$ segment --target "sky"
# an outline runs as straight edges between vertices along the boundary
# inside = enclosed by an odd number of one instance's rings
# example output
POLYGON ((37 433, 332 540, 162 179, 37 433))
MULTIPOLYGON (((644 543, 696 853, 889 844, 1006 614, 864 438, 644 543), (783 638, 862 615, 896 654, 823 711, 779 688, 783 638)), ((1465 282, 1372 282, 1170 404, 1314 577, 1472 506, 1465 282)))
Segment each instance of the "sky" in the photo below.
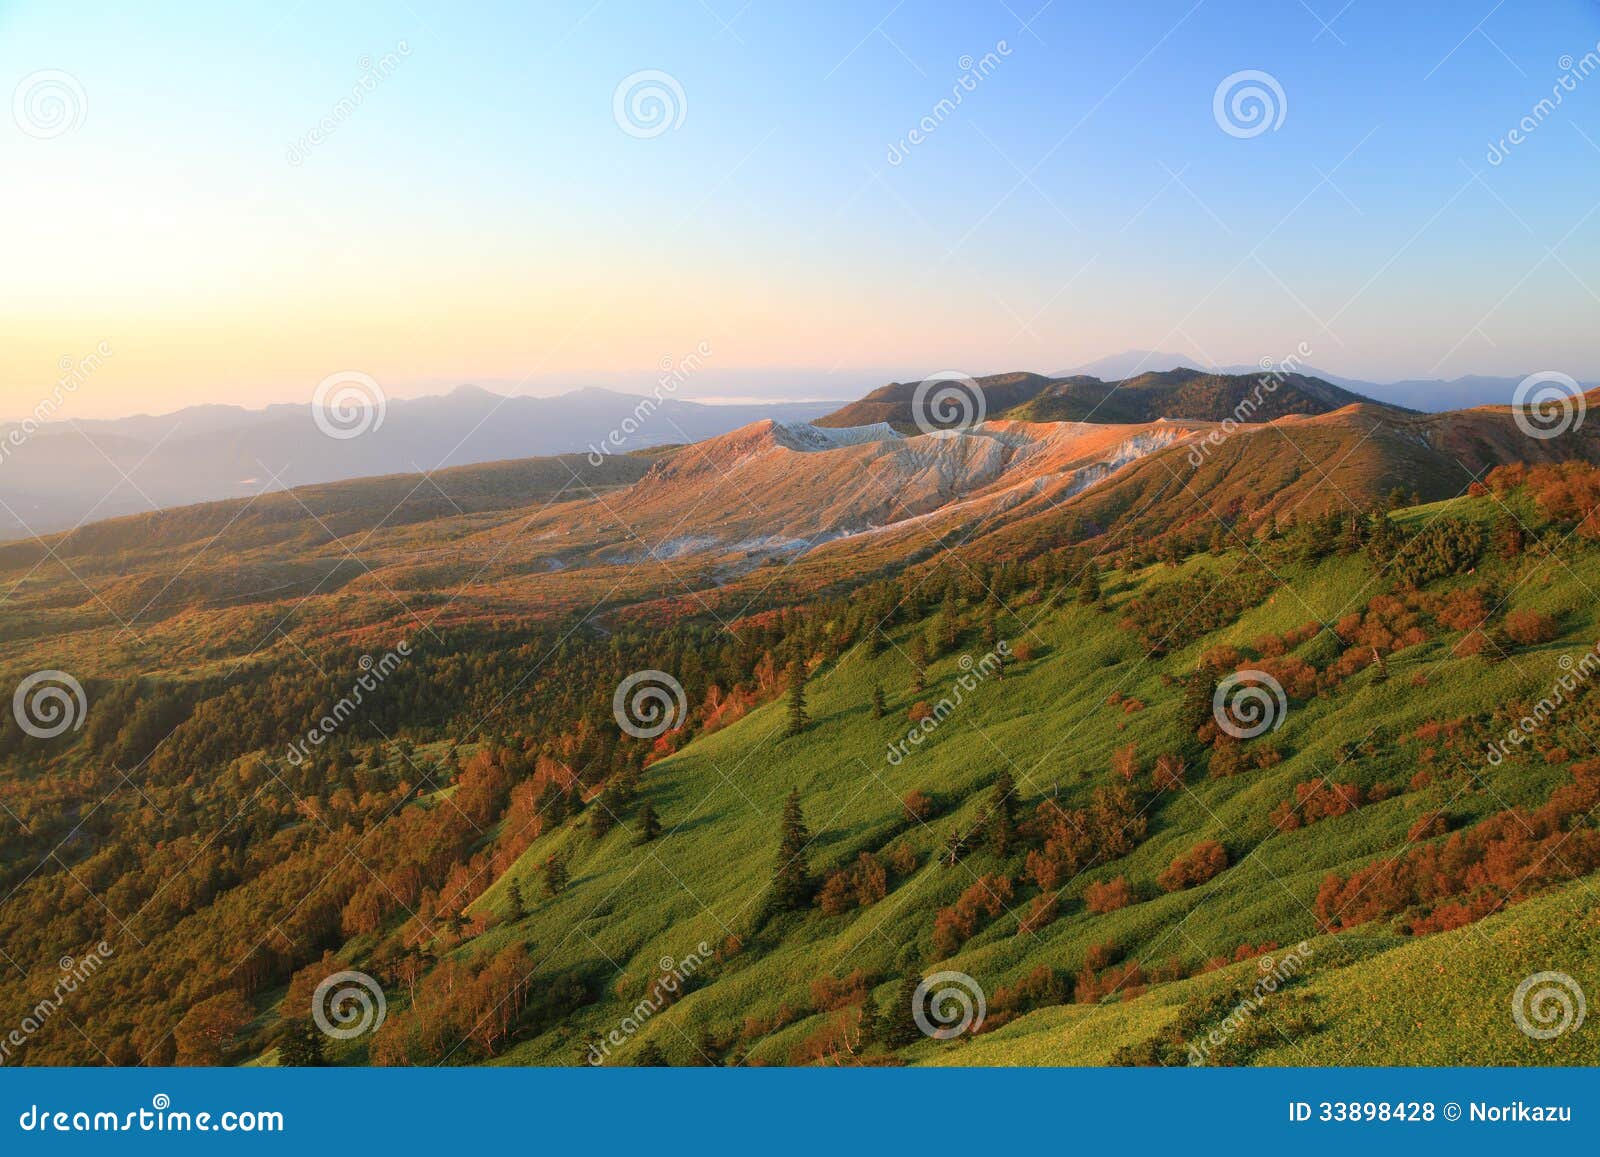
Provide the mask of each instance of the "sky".
POLYGON ((1150 0, 1117 6, 1037 0, 626 3, 622 0, 464 5, 412 0, 396 4, 0 4, 0 90, 13 98, 1 125, 0 419, 33 412, 67 365, 80 369, 56 417, 114 416, 216 401, 250 406, 307 400, 325 377, 359 371, 397 397, 468 383, 539 395, 587 384, 646 391, 661 371, 701 351, 680 397, 838 398, 938 372, 1058 371, 1130 348, 1174 351, 1203 364, 1254 364, 1308 350, 1311 365, 1366 380, 1553 371, 1600 379, 1600 14, 1596 0, 1454 0, 1450 2, 1150 0), (1271 108, 1253 120, 1227 96, 1253 85, 1271 108))

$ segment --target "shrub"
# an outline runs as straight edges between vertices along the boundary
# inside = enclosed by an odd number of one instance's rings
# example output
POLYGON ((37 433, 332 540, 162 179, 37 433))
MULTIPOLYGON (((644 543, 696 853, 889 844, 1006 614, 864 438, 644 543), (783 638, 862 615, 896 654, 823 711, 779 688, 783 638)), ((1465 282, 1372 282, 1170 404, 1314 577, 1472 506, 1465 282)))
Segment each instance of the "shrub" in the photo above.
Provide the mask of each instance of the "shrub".
POLYGON ((1096 914, 1105 914, 1125 907, 1133 902, 1133 896, 1125 878, 1119 875, 1108 881, 1091 883, 1085 892, 1085 904, 1089 911, 1096 914))
POLYGON ((907 818, 914 822, 924 822, 933 816, 936 811, 936 805, 930 796, 919 790, 915 790, 903 797, 902 804, 907 818))
POLYGON ((870 987, 867 975, 859 967, 843 978, 827 975, 820 976, 810 983, 810 994, 813 1008, 820 1012, 833 1011, 863 1002, 870 987))
POLYGON ((1205 882, 1213 878, 1228 866, 1228 853, 1221 843, 1211 840, 1196 844, 1189 853, 1175 858, 1168 867, 1158 878, 1158 882, 1163 889, 1169 892, 1176 892, 1205 882))
POLYGON ((1122 949, 1113 942, 1104 942, 1092 946, 1086 955, 1084 967, 1091 970, 1098 971, 1106 968, 1118 962, 1122 957, 1122 949))
POLYGON ((1186 763, 1182 757, 1172 753, 1164 753, 1158 756, 1152 772, 1152 782, 1157 791, 1176 791, 1181 789, 1185 783, 1186 763))
POLYGON ((1057 896, 1053 893, 1046 892, 1034 897, 1027 912, 1019 922, 1018 934, 1031 934, 1053 922, 1058 914, 1059 903, 1057 896))
POLYGON ((1555 638, 1557 633, 1556 624, 1551 617, 1530 610, 1513 610, 1505 616, 1504 630, 1517 645, 1526 646, 1547 642, 1555 638))
POLYGON ((918 858, 916 852, 902 840, 894 846, 888 854, 887 858, 890 867, 897 876, 904 877, 908 876, 918 868, 918 858))

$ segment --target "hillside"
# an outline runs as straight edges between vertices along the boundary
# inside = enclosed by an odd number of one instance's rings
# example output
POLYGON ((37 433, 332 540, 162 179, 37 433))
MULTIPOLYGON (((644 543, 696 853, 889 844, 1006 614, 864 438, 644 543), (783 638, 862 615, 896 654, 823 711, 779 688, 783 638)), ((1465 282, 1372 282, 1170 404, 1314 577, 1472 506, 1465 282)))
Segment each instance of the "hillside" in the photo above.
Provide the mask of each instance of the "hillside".
MULTIPOLYGON (((6 550, 6 683, 65 672, 83 694, 54 738, 0 719, 0 802, 14 822, 0 834, 0 937, 18 960, 53 961, 103 941, 115 949, 102 977, 28 1045, 27 1063, 220 1063, 295 1058, 318 981, 354 969, 384 990, 388 1021, 375 1035, 317 1045, 339 1063, 580 1063, 648 997, 652 1013, 602 1052, 605 1063, 1170 1062, 1182 1032, 1209 1032, 1241 978, 1307 940, 1313 965, 1216 1063, 1331 1063, 1354 1048, 1370 1064, 1507 1056, 1498 1023, 1527 962, 1589 981, 1597 960, 1568 901, 1600 868, 1599 702, 1582 680, 1522 749, 1484 756, 1596 639, 1593 431, 1529 440, 1505 409, 1419 416, 1359 405, 1249 426, 1174 420, 1122 425, 991 420, 969 431, 931 435, 767 421, 650 456, 508 462, 418 478, 386 478, 117 521, 6 550), (983 1034, 946 1043, 906 1035, 907 984, 941 970, 972 977, 990 1009, 983 1034), (1479 934, 1521 939, 1459 996, 1451 1021, 1419 1010, 1432 943, 1473 960, 1479 934), (1269 734, 1237 740, 1221 727, 1216 696, 1235 670, 1265 671, 1282 691, 1269 734), (1359 995, 1380 974, 1411 996, 1376 1014, 1359 995), (1405 1033, 1400 1014, 1432 1027, 1428 1044, 1405 1033), (87 1041, 69 1023, 106 1025, 87 1041)), ((51 973, 0 978, 0 997, 28 1004, 51 973)), ((1523 1049, 1537 1063, 1571 1063, 1578 1036, 1523 1049)))
POLYGON ((1033 421, 1152 421, 1157 419, 1219 421, 1227 419, 1260 422, 1292 415, 1326 414, 1351 405, 1363 404, 1387 410, 1391 409, 1323 380, 1296 373, 1277 375, 1247 374, 1215 374, 1184 368, 1142 375, 1124 381, 1107 383, 1090 378, 1072 378, 1053 383, 1011 412, 1010 416, 1033 421))
MULTIPOLYGON (((1296 373, 1219 374, 1178 367, 1169 371, 1143 373, 1128 379, 1107 381, 1084 375, 1053 378, 1031 373, 1013 373, 975 378, 986 417, 1032 422, 1091 422, 1117 424, 1147 423, 1163 419, 1205 422, 1239 421, 1262 422, 1290 415, 1325 414, 1351 405, 1367 404, 1387 411, 1393 409, 1320 379, 1296 373)), ((920 383, 890 383, 855 402, 814 421, 817 426, 845 427, 883 422, 905 431, 917 427, 919 415, 914 412, 920 383)), ((919 420, 929 423, 936 415, 922 414, 919 420)))
MULTIPOLYGON (((896 765, 884 757, 917 694, 906 688, 906 631, 876 660, 852 651, 818 678, 808 702, 816 723, 802 738, 786 739, 780 701, 648 768, 643 789, 669 831, 657 848, 634 849, 627 823, 597 842, 580 825, 535 844, 472 907, 499 923, 457 951, 477 959, 518 941, 538 946, 541 972, 592 974, 600 997, 564 1023, 506 1051, 505 1063, 570 1063, 585 1031, 605 1032, 648 987, 657 958, 681 958, 703 940, 726 954, 643 1033, 677 1063, 696 1063, 703 1034, 752 1063, 794 1061, 835 1020, 813 986, 820 970, 845 985, 858 969, 888 1007, 904 974, 952 968, 977 978, 988 993, 996 1043, 919 1044, 905 1059, 987 1063, 1107 1063, 1109 1050, 1161 1027, 1143 1008, 1170 1008, 1257 966, 1254 962, 1135 998, 1164 967, 1181 975, 1246 946, 1316 941, 1312 1023, 1262 1063, 1488 1063, 1518 1055, 1539 1063, 1579 1063, 1585 1054, 1576 1039, 1539 1051, 1509 1023, 1510 963, 1594 977, 1593 880, 1584 880, 1524 920, 1515 907, 1484 932, 1467 928, 1427 946, 1386 926, 1361 925, 1347 937, 1319 938, 1317 898, 1325 877, 1413 847, 1418 823, 1438 811, 1460 832, 1510 806, 1536 807, 1566 773, 1526 761, 1463 770, 1475 751, 1459 739, 1432 756, 1418 738, 1437 721, 1506 714, 1506 701, 1544 690, 1560 653, 1577 654, 1598 631, 1575 557, 1536 575, 1519 607, 1558 615, 1563 637, 1502 665, 1451 656, 1451 635, 1396 649, 1387 661, 1395 675, 1380 685, 1367 669, 1306 700, 1294 695, 1284 728, 1267 741, 1282 761, 1220 778, 1192 767, 1182 787, 1148 802, 1149 834, 1132 854, 1063 882, 1058 916, 1032 933, 1021 928, 1035 905, 1020 884, 954 953, 937 948, 935 917, 985 880, 1020 871, 1023 857, 973 850, 953 869, 936 862, 948 836, 976 824, 997 776, 1015 777, 1020 816, 1047 798, 1086 804, 1125 744, 1135 745, 1145 769, 1172 737, 1180 690, 1165 685, 1209 649, 1281 632, 1348 610, 1361 568, 1348 561, 1292 570, 1284 587, 1223 630, 1204 634, 1152 665, 1118 624, 1118 610, 1143 592, 1210 569, 1198 559, 1176 575, 1133 574, 1110 599, 1112 610, 1022 608, 1011 632, 1036 655, 972 692, 927 745, 896 765), (904 844, 916 866, 892 875, 885 899, 843 912, 758 921, 784 796, 796 786, 816 837, 807 857, 817 877, 904 844), (1288 831, 1269 815, 1275 804, 1323 777, 1396 792, 1347 814, 1288 831), (1206 885, 1165 895, 1155 879, 1170 861, 1207 837, 1222 840, 1234 864, 1206 885), (529 898, 540 895, 540 863, 566 854, 572 885, 515 922, 502 917, 510 880, 529 898), (1423 1012, 1422 976, 1439 977, 1439 961, 1451 961, 1444 975, 1474 975, 1488 1003, 1468 1000, 1423 1012), (1107 971, 1137 960, 1140 974, 1108 982, 1111 1001, 1084 1007, 1084 963, 1101 944, 1113 946, 1107 971), (1112 878, 1126 878, 1137 901, 1105 916, 1085 910, 1086 889, 1112 878), (1416 996, 1376 1012, 1356 997, 1376 975, 1416 996), (1085 1048, 1055 1048, 1053 1029, 1096 1012, 1085 1048), (1479 935, 1510 937, 1519 948, 1485 976, 1479 935), (901 798, 920 789, 940 800, 933 816, 907 824, 901 798), (1427 1055, 1414 1052, 1401 1018, 1414 1014, 1435 1033, 1427 1055), (1008 1033, 1001 1015, 1059 1002, 1076 985, 1078 1003, 1023 1016, 1008 1033), (868 708, 874 683, 889 689, 889 718, 874 721, 868 708), (1054 990, 1029 993, 1027 981, 1041 965, 1054 973, 1054 990), (1035 1017, 1053 1030, 1033 1047, 1035 1017), (1432 767, 1433 782, 1418 788, 1417 772, 1432 767)), ((968 638, 930 670, 928 700, 944 695, 982 642, 968 638)), ((1418 521, 1461 515, 1493 521, 1492 501, 1418 512, 1418 521)), ((1317 637, 1294 654, 1330 653, 1317 637)), ((1224 572, 1243 560, 1226 554, 1213 564, 1224 572)))

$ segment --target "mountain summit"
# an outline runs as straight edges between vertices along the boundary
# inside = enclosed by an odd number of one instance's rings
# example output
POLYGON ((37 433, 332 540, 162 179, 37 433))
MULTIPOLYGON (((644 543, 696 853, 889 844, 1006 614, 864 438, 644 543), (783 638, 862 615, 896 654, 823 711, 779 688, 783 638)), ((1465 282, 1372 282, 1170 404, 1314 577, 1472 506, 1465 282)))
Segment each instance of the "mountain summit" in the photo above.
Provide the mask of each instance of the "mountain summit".
MULTIPOLYGON (((981 412, 987 417, 1028 421, 1092 421, 1106 423, 1136 423, 1160 420, 1262 422, 1293 414, 1320 415, 1360 403, 1399 411, 1319 378, 1296 373, 1223 374, 1181 367, 1114 381, 1083 375, 1053 378, 1031 372, 1014 372, 972 379, 982 400, 981 412)), ((903 430, 920 425, 916 409, 922 384, 893 382, 874 391, 865 397, 815 421, 818 426, 851 426, 883 421, 903 430)), ((964 382, 952 382, 950 388, 972 391, 964 382)))

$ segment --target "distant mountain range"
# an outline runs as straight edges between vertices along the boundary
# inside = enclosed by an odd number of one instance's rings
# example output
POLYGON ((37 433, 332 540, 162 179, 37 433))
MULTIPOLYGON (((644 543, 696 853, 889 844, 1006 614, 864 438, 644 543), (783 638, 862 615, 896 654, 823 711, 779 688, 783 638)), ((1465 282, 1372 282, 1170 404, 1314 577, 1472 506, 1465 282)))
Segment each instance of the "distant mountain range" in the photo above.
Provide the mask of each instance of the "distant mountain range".
MULTIPOLYGON (((0 538, 66 529, 79 523, 202 501, 246 497, 271 489, 357 478, 434 471, 444 467, 566 453, 627 453, 659 445, 698 441, 769 417, 802 422, 831 410, 833 403, 705 404, 667 397, 663 401, 591 387, 550 398, 506 397, 464 385, 446 395, 388 402, 381 423, 354 438, 331 438, 317 427, 309 405, 277 404, 258 411, 227 405, 200 405, 164 415, 49 423, 4 451, 0 473, 0 538)), ((0 423, 0 446, 19 426, 0 423)))
MULTIPOLYGON (((838 428, 884 423, 903 433, 914 432, 916 383, 892 382, 841 408, 830 402, 709 404, 668 397, 662 401, 591 386, 554 397, 507 397, 467 385, 444 395, 388 402, 382 422, 357 437, 335 439, 318 428, 309 405, 279 404, 257 411, 229 405, 200 405, 163 415, 50 423, 24 437, 15 423, 0 426, 0 539, 57 531, 88 521, 305 485, 558 454, 628 454, 653 447, 702 441, 765 419, 838 428)), ((1483 376, 1376 384, 1303 367, 1262 392, 1259 366, 1194 369, 1182 355, 1135 349, 1051 375, 1017 371, 978 378, 988 419, 1136 424, 1157 421, 1269 420, 1290 415, 1316 415, 1363 403, 1415 411, 1434 412, 1508 403, 1520 379, 1483 376)))
MULTIPOLYGON (((1406 379, 1385 384, 1335 374, 1304 364, 1299 372, 1392 405, 1427 412, 1441 412, 1478 406, 1509 404, 1523 376, 1468 375, 1452 379, 1406 379)), ((1143 374, 1203 365, 1205 360, 1177 353, 1143 350, 1131 350, 1066 369, 1050 376, 1057 378, 1088 376, 1110 381, 1122 380, 1143 374)), ((1255 365, 1210 366, 1212 372, 1223 374, 1257 375, 1262 371, 1255 365)), ((1591 388, 1600 383, 1589 381, 1584 388, 1591 388)))
MULTIPOLYGON (((1375 404, 1371 399, 1306 374, 1218 374, 1185 367, 1162 372, 1148 372, 1117 382, 1086 375, 1052 378, 1030 373, 1009 373, 970 380, 983 397, 982 415, 989 418, 1036 422, 1084 422, 1124 424, 1171 420, 1262 422, 1292 414, 1315 415, 1362 403, 1375 404)), ((953 394, 949 412, 939 410, 937 385, 923 391, 920 383, 891 383, 817 421, 824 427, 850 427, 882 422, 906 431, 922 426, 968 424, 978 411, 963 413, 953 394)), ((971 395, 972 387, 963 383, 948 388, 971 395)))

